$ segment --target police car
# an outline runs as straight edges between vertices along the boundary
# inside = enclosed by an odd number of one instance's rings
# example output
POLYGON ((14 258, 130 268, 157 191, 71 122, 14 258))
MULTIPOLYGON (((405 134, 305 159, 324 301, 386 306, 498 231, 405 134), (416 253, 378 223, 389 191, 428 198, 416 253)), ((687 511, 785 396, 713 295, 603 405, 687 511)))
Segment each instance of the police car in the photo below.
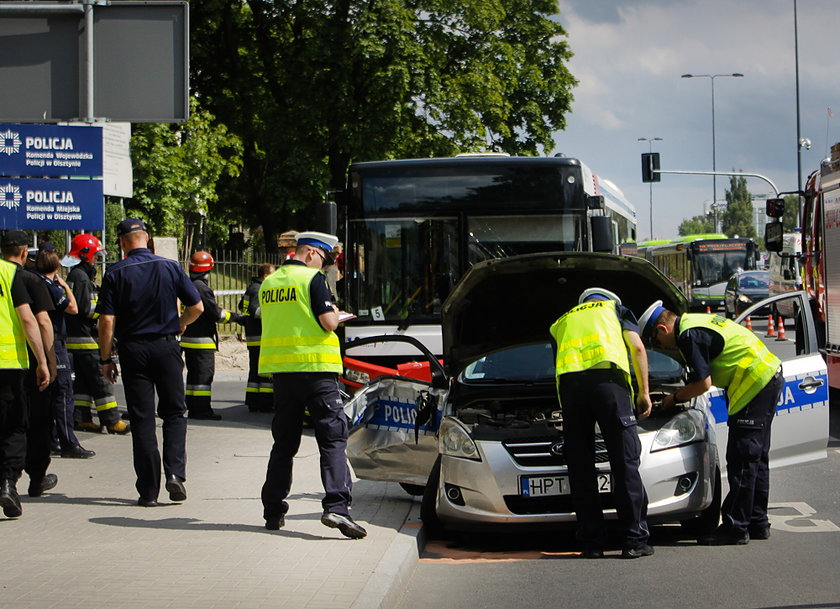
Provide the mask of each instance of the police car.
MULTIPOLYGON (((624 304, 639 315, 652 301, 662 299, 666 307, 677 312, 687 312, 687 300, 663 274, 642 258, 604 254, 560 253, 527 255, 487 261, 473 266, 445 301, 442 313, 444 365, 411 337, 393 336, 363 339, 364 344, 382 340, 411 342, 430 363, 431 381, 400 377, 379 377, 360 389, 344 407, 353 424, 348 443, 348 456, 358 478, 398 482, 410 493, 422 495, 421 517, 430 532, 497 524, 549 525, 574 521, 564 449, 563 420, 556 396, 550 325, 560 314, 576 305, 580 292, 595 285, 620 294, 624 304)), ((713 529, 718 523, 721 497, 725 490, 726 401, 722 391, 714 387, 678 411, 656 412, 637 426, 642 448, 640 472, 649 497, 649 522, 679 522, 697 534, 713 529)), ((803 292, 773 297, 790 299, 797 316, 786 340, 765 339, 769 347, 783 359, 786 383, 772 431, 771 468, 825 458, 828 435, 828 388, 825 364, 818 351, 814 322, 803 292)), ((649 351, 650 387, 654 402, 683 384, 686 372, 680 363, 665 354, 649 351)), ((596 442, 597 476, 606 518, 615 518, 611 475, 603 442, 596 442)), ((744 316, 773 299, 745 310, 744 316)))

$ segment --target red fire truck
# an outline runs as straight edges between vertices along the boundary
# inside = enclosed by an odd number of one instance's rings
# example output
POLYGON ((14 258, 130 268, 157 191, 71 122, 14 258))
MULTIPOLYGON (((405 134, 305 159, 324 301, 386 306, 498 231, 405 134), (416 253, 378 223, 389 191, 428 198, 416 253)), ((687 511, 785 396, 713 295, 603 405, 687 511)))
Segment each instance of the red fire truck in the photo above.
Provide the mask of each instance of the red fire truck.
POLYGON ((840 390, 840 143, 833 145, 831 157, 822 163, 820 169, 812 173, 807 180, 801 220, 803 240, 803 283, 811 301, 814 314, 821 326, 819 334, 828 367, 830 386, 840 390))

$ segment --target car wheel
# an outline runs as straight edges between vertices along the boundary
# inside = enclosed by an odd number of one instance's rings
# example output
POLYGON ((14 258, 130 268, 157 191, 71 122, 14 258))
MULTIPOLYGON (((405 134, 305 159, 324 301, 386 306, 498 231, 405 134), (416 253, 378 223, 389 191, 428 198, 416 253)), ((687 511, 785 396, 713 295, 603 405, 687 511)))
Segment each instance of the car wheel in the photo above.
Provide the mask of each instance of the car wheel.
POLYGON ((409 483, 399 483, 403 490, 407 493, 412 496, 423 496, 425 491, 426 487, 422 485, 413 484, 409 483))
POLYGON ((437 514, 436 509, 436 503, 438 488, 440 484, 441 462, 440 455, 435 462, 424 490, 421 506, 420 514, 424 529, 427 539, 433 539, 442 537, 444 531, 444 527, 437 514))
POLYGON ((722 498, 720 469, 716 466, 715 471, 713 497, 711 503, 698 517, 682 521, 680 523, 684 531, 693 535, 701 535, 714 532, 718 527, 720 520, 720 511, 722 498))

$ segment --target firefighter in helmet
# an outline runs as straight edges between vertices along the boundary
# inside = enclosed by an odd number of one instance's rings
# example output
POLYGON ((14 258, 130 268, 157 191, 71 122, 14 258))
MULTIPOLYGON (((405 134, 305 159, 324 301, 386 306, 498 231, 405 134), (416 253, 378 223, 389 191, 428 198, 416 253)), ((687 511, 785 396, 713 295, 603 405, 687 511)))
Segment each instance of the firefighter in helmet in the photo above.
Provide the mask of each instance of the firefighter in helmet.
POLYGON ((214 267, 214 260, 211 254, 205 251, 197 251, 191 256, 189 265, 190 277, 203 302, 204 310, 198 319, 187 327, 181 338, 181 345, 185 358, 187 373, 185 392, 189 419, 220 420, 221 416, 213 411, 211 404, 211 390, 215 369, 215 353, 218 349, 218 336, 216 324, 231 322, 243 324, 246 317, 239 313, 228 311, 217 304, 214 294, 208 283, 208 275, 214 267))
POLYGON ((75 376, 73 386, 75 409, 75 426, 76 430, 97 431, 104 425, 111 433, 125 434, 130 431, 129 423, 121 419, 112 387, 102 376, 99 361, 99 351, 96 307, 99 288, 93 283, 96 277, 95 256, 105 249, 97 237, 88 233, 82 233, 72 238, 70 251, 61 261, 62 265, 69 268, 67 282, 77 302, 78 314, 66 316, 67 337, 66 344, 75 376), (93 421, 91 407, 96 409, 99 421, 93 421))

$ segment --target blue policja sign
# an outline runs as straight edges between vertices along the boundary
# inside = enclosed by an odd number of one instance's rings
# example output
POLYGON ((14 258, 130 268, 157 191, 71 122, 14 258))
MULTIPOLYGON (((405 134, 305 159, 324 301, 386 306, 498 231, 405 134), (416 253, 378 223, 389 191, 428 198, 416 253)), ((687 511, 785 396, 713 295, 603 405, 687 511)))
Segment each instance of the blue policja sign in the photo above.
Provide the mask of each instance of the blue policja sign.
POLYGON ((102 177, 102 128, 93 126, 68 126, 46 125, 0 124, 0 175, 5 176, 36 177, 50 177, 73 176, 102 177))
POLYGON ((17 179, 8 178, 0 178, 0 229, 57 230, 102 230, 104 225, 103 182, 98 180, 17 179))

